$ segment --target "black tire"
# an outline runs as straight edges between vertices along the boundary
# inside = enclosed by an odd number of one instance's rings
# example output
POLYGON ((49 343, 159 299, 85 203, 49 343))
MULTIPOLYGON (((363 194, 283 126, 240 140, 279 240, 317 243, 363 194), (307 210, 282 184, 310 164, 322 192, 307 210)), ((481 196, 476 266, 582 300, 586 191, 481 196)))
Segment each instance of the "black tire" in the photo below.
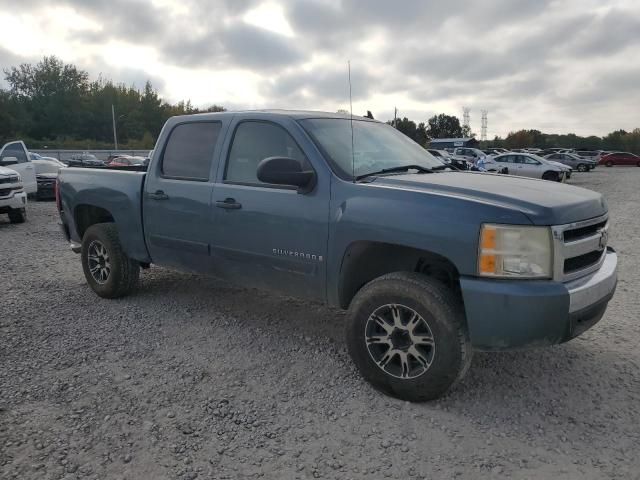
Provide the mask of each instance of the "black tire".
POLYGON ((587 165, 583 164, 578 164, 577 169, 580 172, 584 172, 588 171, 588 169, 587 165))
POLYGON ((16 224, 25 222, 27 216, 25 207, 20 209, 14 209, 10 210, 8 214, 10 222, 16 224))
POLYGON ((637 164, 638 167, 640 167, 640 160, 637 164))
MULTIPOLYGON (((83 237, 81 253, 81 259, 84 273, 88 284, 101 298, 118 298, 129 294, 135 289, 139 276, 140 267, 137 261, 129 259, 122 249, 116 226, 111 223, 103 223, 93 225, 87 229, 83 237), (109 271, 101 280, 91 272, 90 261, 95 268, 99 262, 89 259, 89 253, 95 253, 94 249, 99 247, 106 252, 109 271)), ((99 269, 104 271, 107 269, 99 269)))
MULTIPOLYGON (((415 273, 398 272, 385 275, 370 282, 361 289, 351 302, 346 329, 346 340, 349 353, 363 377, 377 389, 388 395, 414 402, 428 401, 440 397, 463 378, 471 362, 472 354, 462 303, 448 288, 434 279, 415 273), (370 317, 392 305, 416 313, 424 320, 428 327, 428 334, 433 340, 433 350, 420 348, 420 352, 431 359, 427 366, 413 357, 413 367, 409 361, 408 368, 401 367, 400 377, 386 370, 396 366, 391 362, 402 364, 400 353, 395 350, 383 367, 374 360, 373 348, 387 348, 384 358, 397 346, 392 342, 386 347, 369 342, 370 327, 377 328, 379 324, 370 317)), ((413 327, 411 335, 404 334, 412 343, 417 327, 413 327)), ((399 349, 415 347, 414 343, 409 347, 405 345, 399 349)))
POLYGON ((605 163, 606 167, 611 167, 613 166, 613 162, 610 160, 605 163))
POLYGON ((542 178, 544 180, 555 181, 559 181, 559 176, 557 172, 552 171, 548 171, 543 173, 542 178))

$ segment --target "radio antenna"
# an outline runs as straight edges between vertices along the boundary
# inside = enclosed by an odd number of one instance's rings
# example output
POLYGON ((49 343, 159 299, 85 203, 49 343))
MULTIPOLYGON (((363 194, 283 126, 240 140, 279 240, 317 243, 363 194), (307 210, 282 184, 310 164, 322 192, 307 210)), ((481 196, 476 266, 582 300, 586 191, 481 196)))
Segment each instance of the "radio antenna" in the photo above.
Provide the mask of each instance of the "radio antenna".
POLYGON ((356 181, 355 176, 355 164, 354 141, 353 117, 352 94, 351 71, 350 64, 350 60, 348 60, 348 75, 349 89, 350 111, 350 117, 351 139, 352 166, 352 170, 353 184, 356 181))

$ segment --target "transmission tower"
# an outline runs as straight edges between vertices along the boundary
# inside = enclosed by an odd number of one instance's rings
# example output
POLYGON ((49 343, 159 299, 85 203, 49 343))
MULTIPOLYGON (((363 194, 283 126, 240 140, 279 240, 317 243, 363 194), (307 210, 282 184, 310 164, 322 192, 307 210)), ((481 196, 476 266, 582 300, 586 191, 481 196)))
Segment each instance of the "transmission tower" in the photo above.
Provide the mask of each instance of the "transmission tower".
POLYGON ((471 109, 468 107, 463 107, 463 137, 465 137, 467 133, 471 131, 470 128, 470 113, 471 109))
POLYGON ((481 120, 481 141, 486 141, 487 139, 487 130, 488 120, 487 116, 488 114, 488 110, 484 109, 486 110, 481 110, 482 115, 481 120))

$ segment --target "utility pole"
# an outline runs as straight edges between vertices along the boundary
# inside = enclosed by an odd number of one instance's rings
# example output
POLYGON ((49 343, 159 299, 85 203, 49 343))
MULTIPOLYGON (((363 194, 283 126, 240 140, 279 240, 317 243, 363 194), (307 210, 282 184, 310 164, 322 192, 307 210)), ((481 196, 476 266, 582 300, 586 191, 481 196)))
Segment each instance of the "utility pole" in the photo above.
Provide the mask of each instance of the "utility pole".
POLYGON ((394 128, 398 129, 397 128, 397 107, 394 107, 394 123, 393 121, 394 128))
POLYGON ((114 140, 115 150, 118 150, 118 146, 116 128, 116 124, 114 106, 113 104, 111 105, 112 115, 113 134, 114 140))

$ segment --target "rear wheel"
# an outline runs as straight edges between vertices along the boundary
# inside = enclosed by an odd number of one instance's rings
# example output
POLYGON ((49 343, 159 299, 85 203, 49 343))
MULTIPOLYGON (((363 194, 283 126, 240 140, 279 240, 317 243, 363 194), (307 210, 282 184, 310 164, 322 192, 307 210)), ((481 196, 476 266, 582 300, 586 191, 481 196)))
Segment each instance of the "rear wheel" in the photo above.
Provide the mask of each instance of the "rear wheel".
POLYGON ((559 176, 557 172, 549 171, 548 172, 544 172, 543 176, 542 174, 542 179, 552 181, 557 181, 559 180, 559 176))
POLYGON ((372 281, 361 289, 351 303, 346 330, 347 345, 351 357, 364 378, 377 389, 389 395, 408 401, 426 401, 440 397, 463 377, 470 364, 472 353, 461 301, 446 287, 434 279, 415 273, 398 272, 386 275, 372 281))
POLYGON ((100 296, 106 298, 118 298, 126 295, 135 289, 139 276, 139 264, 126 255, 121 246, 116 226, 111 223, 104 223, 94 225, 88 228, 83 237, 81 255, 83 270, 87 281, 91 288, 100 296))
POLYGON ((13 223, 24 223, 26 220, 26 211, 25 207, 20 209, 14 209, 10 210, 8 214, 10 222, 13 223))
POLYGON ((580 172, 585 172, 589 169, 588 168, 585 164, 580 164, 577 166, 577 170, 580 172))

